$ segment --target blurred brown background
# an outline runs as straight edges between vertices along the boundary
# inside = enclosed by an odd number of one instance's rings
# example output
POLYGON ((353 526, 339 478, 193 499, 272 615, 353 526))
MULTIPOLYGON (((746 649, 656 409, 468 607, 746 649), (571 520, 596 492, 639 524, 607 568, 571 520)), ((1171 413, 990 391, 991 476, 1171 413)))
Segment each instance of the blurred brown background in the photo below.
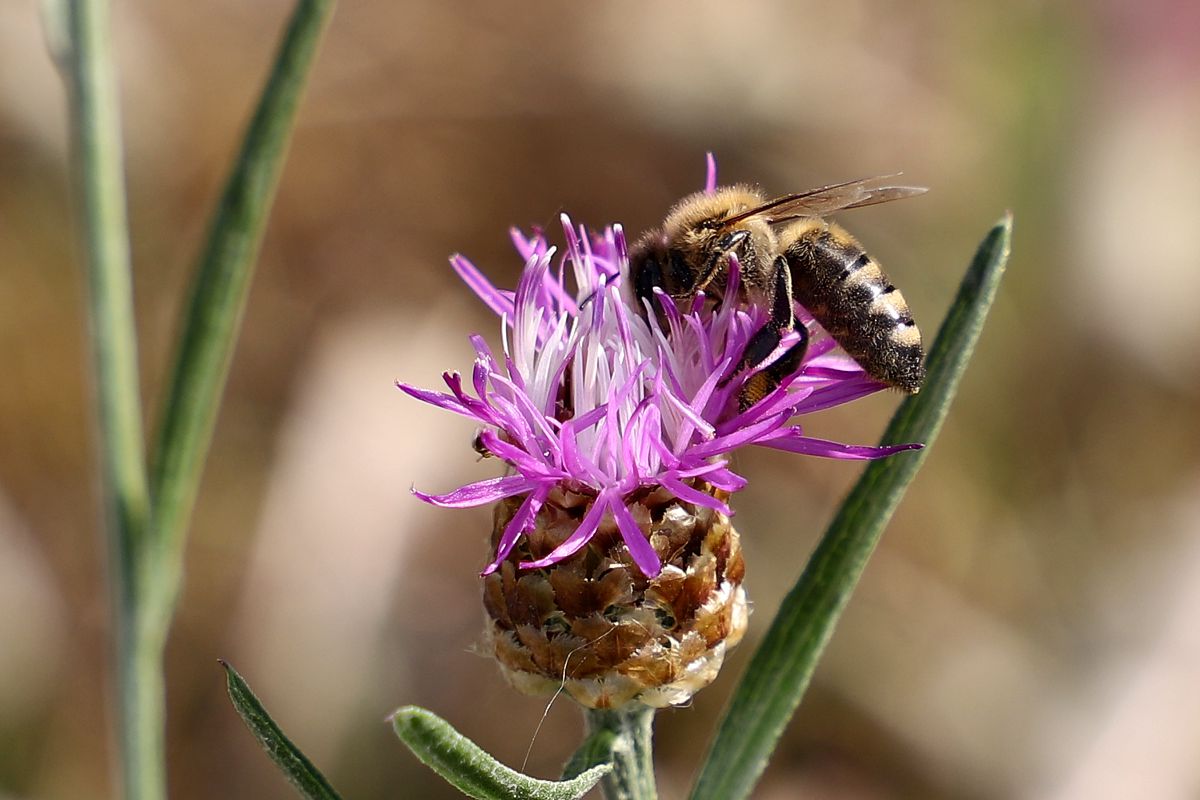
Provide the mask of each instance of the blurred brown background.
MULTIPOLYGON (((550 777, 580 738, 579 712, 560 698, 538 732, 545 701, 517 696, 471 648, 480 628, 476 571, 485 562, 488 512, 431 510, 407 494, 412 483, 440 492, 496 470, 473 459, 469 424, 400 395, 394 378, 434 387, 441 370, 469 366, 468 331, 497 332, 497 322, 451 275, 445 256, 462 250, 502 285, 513 285, 519 264, 505 237, 508 225, 551 224, 561 209, 594 226, 618 220, 637 232, 703 181, 703 152, 716 151, 723 181, 758 181, 773 193, 896 170, 933 190, 921 199, 854 212, 843 220, 885 264, 931 338, 977 241, 1006 208, 1016 213, 1015 249, 1008 278, 947 427, 884 540, 756 796, 761 798, 1179 798, 1200 796, 1200 358, 1196 287, 1200 246, 1200 6, 1189 2, 836 3, 461 3, 343 0, 316 66, 265 243, 189 545, 187 586, 169 651, 171 785, 174 798, 287 798, 291 791, 233 715, 215 659, 238 665, 283 726, 349 798, 455 797, 393 738, 384 715, 407 702, 429 706, 510 764, 550 777)), ((110 798, 106 603, 80 267, 70 228, 62 90, 45 53, 35 0, 2 0, 0 29, 0 798, 110 798)), ((210 208, 267 67, 289 2, 118 2, 114 11, 122 78, 145 400, 153 415, 181 293, 210 208)), ((734 679, 859 467, 762 451, 738 456, 751 485, 737 500, 755 608, 750 639, 693 706, 660 714, 658 753, 664 797, 682 797, 734 679)), ((811 429, 849 442, 873 442, 897 400, 893 394, 822 415, 811 429)))

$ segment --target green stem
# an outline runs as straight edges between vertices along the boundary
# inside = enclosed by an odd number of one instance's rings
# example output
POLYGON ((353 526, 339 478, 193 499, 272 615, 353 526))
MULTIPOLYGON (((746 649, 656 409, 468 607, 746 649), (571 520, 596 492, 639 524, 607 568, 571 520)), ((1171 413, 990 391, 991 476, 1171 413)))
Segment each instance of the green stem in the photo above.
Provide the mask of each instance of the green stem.
POLYGON ((65 7, 69 41, 65 70, 68 83, 78 198, 83 226, 89 288, 90 321, 100 434, 101 473, 110 556, 110 582, 115 616, 119 747, 126 797, 148 800, 164 797, 161 684, 156 661, 147 645, 141 611, 145 593, 140 558, 149 531, 150 513, 142 427, 117 82, 112 58, 107 3, 103 0, 73 0, 65 7))
POLYGON ((657 796, 653 764, 652 729, 656 709, 635 703, 620 709, 589 709, 585 711, 588 736, 594 737, 603 732, 610 732, 616 736, 612 749, 612 771, 601 781, 605 800, 655 800, 657 796))

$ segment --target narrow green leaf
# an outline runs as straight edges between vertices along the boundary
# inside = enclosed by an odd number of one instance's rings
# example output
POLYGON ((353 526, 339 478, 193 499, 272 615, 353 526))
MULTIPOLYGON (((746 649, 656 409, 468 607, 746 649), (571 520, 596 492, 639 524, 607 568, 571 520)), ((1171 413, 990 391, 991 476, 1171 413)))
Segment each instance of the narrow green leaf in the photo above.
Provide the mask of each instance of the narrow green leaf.
POLYGON ((233 667, 224 661, 219 661, 226 672, 228 693, 238 713, 271 758, 300 793, 311 800, 340 800, 339 796, 325 778, 308 759, 286 736, 274 722, 245 682, 233 667))
POLYGON ((399 709, 392 717, 393 726, 398 736, 420 760, 469 797, 479 800, 575 800, 591 789, 612 767, 606 764, 596 766, 569 780, 551 781, 533 779, 503 765, 432 712, 418 707, 410 706, 399 709))
POLYGON ((930 351, 926 384, 919 395, 908 397, 900 406, 883 436, 883 444, 923 441, 927 448, 871 463, 847 497, 756 652, 730 702, 692 794, 692 800, 735 800, 748 797, 807 687, 816 664, 890 516, 927 454, 942 424, 993 301, 1009 252, 1012 217, 1006 217, 988 233, 977 253, 930 351))
POLYGON ((151 476, 152 495, 155 506, 156 551, 149 566, 161 599, 156 603, 164 629, 173 611, 181 575, 184 536, 207 453, 254 266, 300 99, 324 27, 333 9, 333 0, 299 0, 284 35, 273 67, 214 216, 196 270, 160 420, 151 476))

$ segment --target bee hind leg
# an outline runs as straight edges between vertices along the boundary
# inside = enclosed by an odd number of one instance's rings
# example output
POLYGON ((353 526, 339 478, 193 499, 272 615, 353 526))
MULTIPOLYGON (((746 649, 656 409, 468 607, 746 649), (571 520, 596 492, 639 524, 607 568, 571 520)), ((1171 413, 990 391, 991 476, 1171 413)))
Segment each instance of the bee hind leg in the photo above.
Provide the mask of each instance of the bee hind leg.
POLYGON ((769 304, 770 316, 765 324, 751 338, 744 349, 741 361, 735 375, 759 365, 775 351, 786 334, 795 331, 801 338, 771 364, 751 377, 746 383, 739 397, 739 406, 743 411, 766 397, 786 379, 799 369, 807 349, 809 337, 806 326, 797 326, 794 312, 791 275, 785 259, 781 256, 774 259, 769 304))
POLYGON ((801 335, 801 340, 791 347, 769 366, 752 376, 743 387, 738 398, 739 410, 745 411, 769 395, 800 368, 808 343, 807 329, 801 326, 796 329, 801 335))

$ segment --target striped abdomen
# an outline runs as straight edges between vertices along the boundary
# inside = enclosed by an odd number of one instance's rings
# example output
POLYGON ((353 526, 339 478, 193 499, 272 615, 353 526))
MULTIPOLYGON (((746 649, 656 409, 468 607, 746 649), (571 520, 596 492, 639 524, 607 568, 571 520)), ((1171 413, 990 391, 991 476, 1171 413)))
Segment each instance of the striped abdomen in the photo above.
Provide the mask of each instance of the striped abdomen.
POLYGON ((859 243, 839 226, 819 219, 798 221, 779 233, 779 244, 790 268, 794 296, 869 375, 882 382, 910 393, 917 393, 925 376, 921 336, 902 294, 888 280, 876 261, 867 255, 859 243))

